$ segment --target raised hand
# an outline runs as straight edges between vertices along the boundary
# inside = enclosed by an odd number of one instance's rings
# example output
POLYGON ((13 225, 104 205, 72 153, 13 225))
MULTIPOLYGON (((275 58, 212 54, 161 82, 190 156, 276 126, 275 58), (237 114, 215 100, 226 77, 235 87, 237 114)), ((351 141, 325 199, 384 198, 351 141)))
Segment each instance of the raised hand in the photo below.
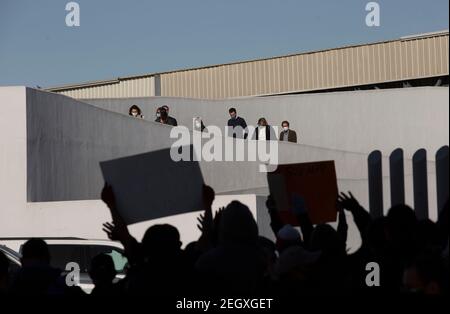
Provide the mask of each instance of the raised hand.
POLYGON ((122 217, 119 213, 117 209, 115 197, 112 187, 112 186, 105 182, 105 184, 102 190, 101 194, 101 198, 106 205, 107 205, 110 210, 113 222, 116 225, 126 225, 122 217))
POLYGON ((104 203, 111 209, 111 208, 115 208, 116 205, 115 198, 111 185, 109 185, 106 181, 105 184, 102 190, 101 194, 101 198, 104 203))
POLYGON ((212 208, 212 204, 215 198, 215 193, 213 189, 209 186, 205 185, 203 185, 203 199, 204 213, 200 215, 197 219, 199 223, 197 226, 202 233, 208 233, 212 231, 213 225, 212 208))
POLYGON ((207 185, 203 185, 203 201, 204 209, 211 209, 212 204, 215 198, 215 192, 211 187, 207 185))
POLYGON ((128 229, 126 225, 121 223, 110 223, 108 222, 103 224, 103 228, 102 229, 107 235, 109 239, 116 241, 125 241, 130 235, 128 229))
POLYGON ((197 219, 198 222, 197 227, 202 233, 205 233, 209 231, 211 227, 211 224, 206 222, 204 214, 200 214, 200 215, 197 219))
POLYGON ((108 223, 104 223, 103 226, 102 230, 106 233, 109 239, 113 241, 119 241, 119 238, 118 233, 114 224, 112 223, 106 222, 108 223))
POLYGON ((340 194, 338 197, 338 208, 346 209, 347 210, 351 211, 355 209, 356 208, 360 207, 360 205, 359 203, 350 191, 346 194, 342 192, 340 194))

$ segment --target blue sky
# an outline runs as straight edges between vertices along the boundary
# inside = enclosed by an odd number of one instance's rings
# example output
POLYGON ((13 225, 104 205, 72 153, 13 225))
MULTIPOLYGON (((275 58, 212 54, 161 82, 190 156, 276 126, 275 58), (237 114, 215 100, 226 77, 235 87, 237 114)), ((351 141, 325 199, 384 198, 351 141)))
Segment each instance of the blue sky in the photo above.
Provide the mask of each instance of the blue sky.
POLYGON ((156 1, 130 0, 76 0, 80 7, 80 27, 67 27, 65 23, 65 5, 70 0, 0 0, 0 85, 50 86, 185 68, 259 58, 397 38, 401 36, 448 29, 449 0, 378 0, 381 10, 381 27, 367 27, 365 23, 367 1, 355 0, 160 0, 156 1))

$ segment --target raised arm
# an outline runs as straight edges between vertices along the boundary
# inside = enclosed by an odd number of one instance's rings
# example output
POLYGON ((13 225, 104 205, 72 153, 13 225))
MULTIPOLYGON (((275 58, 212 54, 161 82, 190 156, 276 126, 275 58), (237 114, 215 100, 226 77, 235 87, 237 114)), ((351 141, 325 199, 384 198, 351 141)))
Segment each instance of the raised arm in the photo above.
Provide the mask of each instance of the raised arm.
POLYGON ((201 231, 201 235, 197 242, 197 249, 202 252, 204 252, 208 250, 214 246, 214 224, 212 212, 212 204, 215 198, 215 192, 210 186, 204 185, 203 188, 203 201, 204 213, 197 219, 199 223, 197 226, 200 231, 201 231))
POLYGON ((362 236, 364 235, 368 227, 371 222, 371 218, 369 213, 362 207, 350 191, 348 195, 342 192, 338 197, 339 206, 351 212, 353 216, 356 225, 359 231, 362 236))
POLYGON ((276 238, 278 232, 283 226, 284 225, 279 217, 275 202, 272 196, 270 195, 269 195, 266 201, 266 206, 271 219, 270 224, 272 230, 276 238))
POLYGON ((310 219, 309 215, 305 206, 303 198, 296 194, 292 196, 293 211, 299 224, 302 234, 304 244, 306 247, 310 244, 311 235, 314 229, 314 227, 310 219))
POLYGON ((120 241, 124 247, 125 250, 125 254, 131 262, 136 261, 139 255, 139 244, 137 240, 130 234, 126 224, 121 216, 117 210, 115 198, 114 193, 111 186, 106 183, 101 193, 101 198, 109 208, 112 218, 112 223, 107 222, 103 224, 102 230, 106 233, 109 239, 115 241, 120 241))

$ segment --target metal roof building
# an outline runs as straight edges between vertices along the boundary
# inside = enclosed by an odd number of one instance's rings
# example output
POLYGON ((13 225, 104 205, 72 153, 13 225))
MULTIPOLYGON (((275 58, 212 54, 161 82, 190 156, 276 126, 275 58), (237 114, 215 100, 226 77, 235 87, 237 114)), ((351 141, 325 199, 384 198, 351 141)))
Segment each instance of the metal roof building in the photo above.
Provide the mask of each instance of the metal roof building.
POLYGON ((395 40, 323 50, 263 59, 210 66, 137 76, 121 77, 111 80, 99 81, 49 88, 45 90, 80 99, 141 97, 150 96, 166 96, 211 99, 223 99, 237 97, 318 92, 325 91, 433 85, 448 85, 449 67, 449 31, 444 31, 405 37, 395 40))

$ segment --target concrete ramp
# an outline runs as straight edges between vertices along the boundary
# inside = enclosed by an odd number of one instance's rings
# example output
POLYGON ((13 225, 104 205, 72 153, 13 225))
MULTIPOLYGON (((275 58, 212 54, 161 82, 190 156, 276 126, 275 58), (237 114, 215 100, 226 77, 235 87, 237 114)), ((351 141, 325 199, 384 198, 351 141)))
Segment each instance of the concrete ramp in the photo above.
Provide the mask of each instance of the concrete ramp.
MULTIPOLYGON (((64 96, 23 87, 0 87, 0 195, 2 202, 0 209, 0 236, 74 236, 90 238, 103 238, 101 223, 110 220, 107 209, 98 199, 103 183, 99 165, 102 161, 170 147, 174 140, 169 137, 172 128, 151 121, 132 118, 126 115, 130 104, 138 104, 148 116, 159 105, 168 104, 180 123, 190 126, 192 116, 202 116, 208 124, 225 125, 227 118, 227 108, 232 105, 248 118, 249 124, 259 116, 264 116, 270 121, 290 120, 292 127, 299 129, 301 144, 279 143, 278 163, 287 163, 326 160, 335 160, 340 190, 353 190, 363 205, 368 206, 367 157, 370 150, 379 149, 387 156, 393 147, 404 147, 408 159, 418 148, 427 148, 432 156, 437 148, 448 143, 448 97, 444 100, 443 95, 448 89, 411 89, 411 93, 393 90, 394 96, 383 91, 381 97, 376 91, 351 94, 309 95, 215 101, 157 98, 114 100, 79 101, 64 96)), ((231 199, 238 198, 249 205, 258 221, 262 233, 270 237, 268 218, 263 203, 268 191, 265 173, 259 172, 259 162, 202 162, 201 167, 206 183, 214 187, 219 196, 214 207, 224 206, 231 199)), ((175 224, 180 230, 184 244, 198 237, 195 219, 198 213, 192 213, 157 220, 175 224)), ((434 160, 430 159, 428 169, 431 218, 436 216, 434 160)), ((405 160, 406 203, 413 204, 410 160, 405 160)), ((390 207, 388 158, 384 157, 385 208, 390 207)), ((133 232, 138 238, 152 221, 131 227, 133 232)), ((354 236, 353 245, 358 245, 354 236)))
POLYGON ((340 151, 355 152, 367 154, 376 149, 381 150, 385 156, 400 146, 404 150, 406 158, 411 158, 418 148, 427 148, 429 160, 434 160, 434 154, 441 146, 449 144, 449 87, 418 87, 411 88, 372 90, 325 93, 262 97, 252 97, 221 100, 208 100, 167 97, 155 97, 120 99, 85 99, 84 101, 104 109, 126 114, 131 105, 135 104, 141 107, 146 119, 154 121, 157 106, 168 105, 170 108, 170 114, 176 117, 180 124, 192 127, 192 117, 198 116, 202 117, 206 125, 224 126, 228 119, 228 108, 235 107, 239 115, 245 118, 248 124, 256 125, 258 118, 265 117, 270 125, 281 125, 282 120, 289 120, 292 129, 297 131, 300 143, 308 146, 321 147, 340 151))

